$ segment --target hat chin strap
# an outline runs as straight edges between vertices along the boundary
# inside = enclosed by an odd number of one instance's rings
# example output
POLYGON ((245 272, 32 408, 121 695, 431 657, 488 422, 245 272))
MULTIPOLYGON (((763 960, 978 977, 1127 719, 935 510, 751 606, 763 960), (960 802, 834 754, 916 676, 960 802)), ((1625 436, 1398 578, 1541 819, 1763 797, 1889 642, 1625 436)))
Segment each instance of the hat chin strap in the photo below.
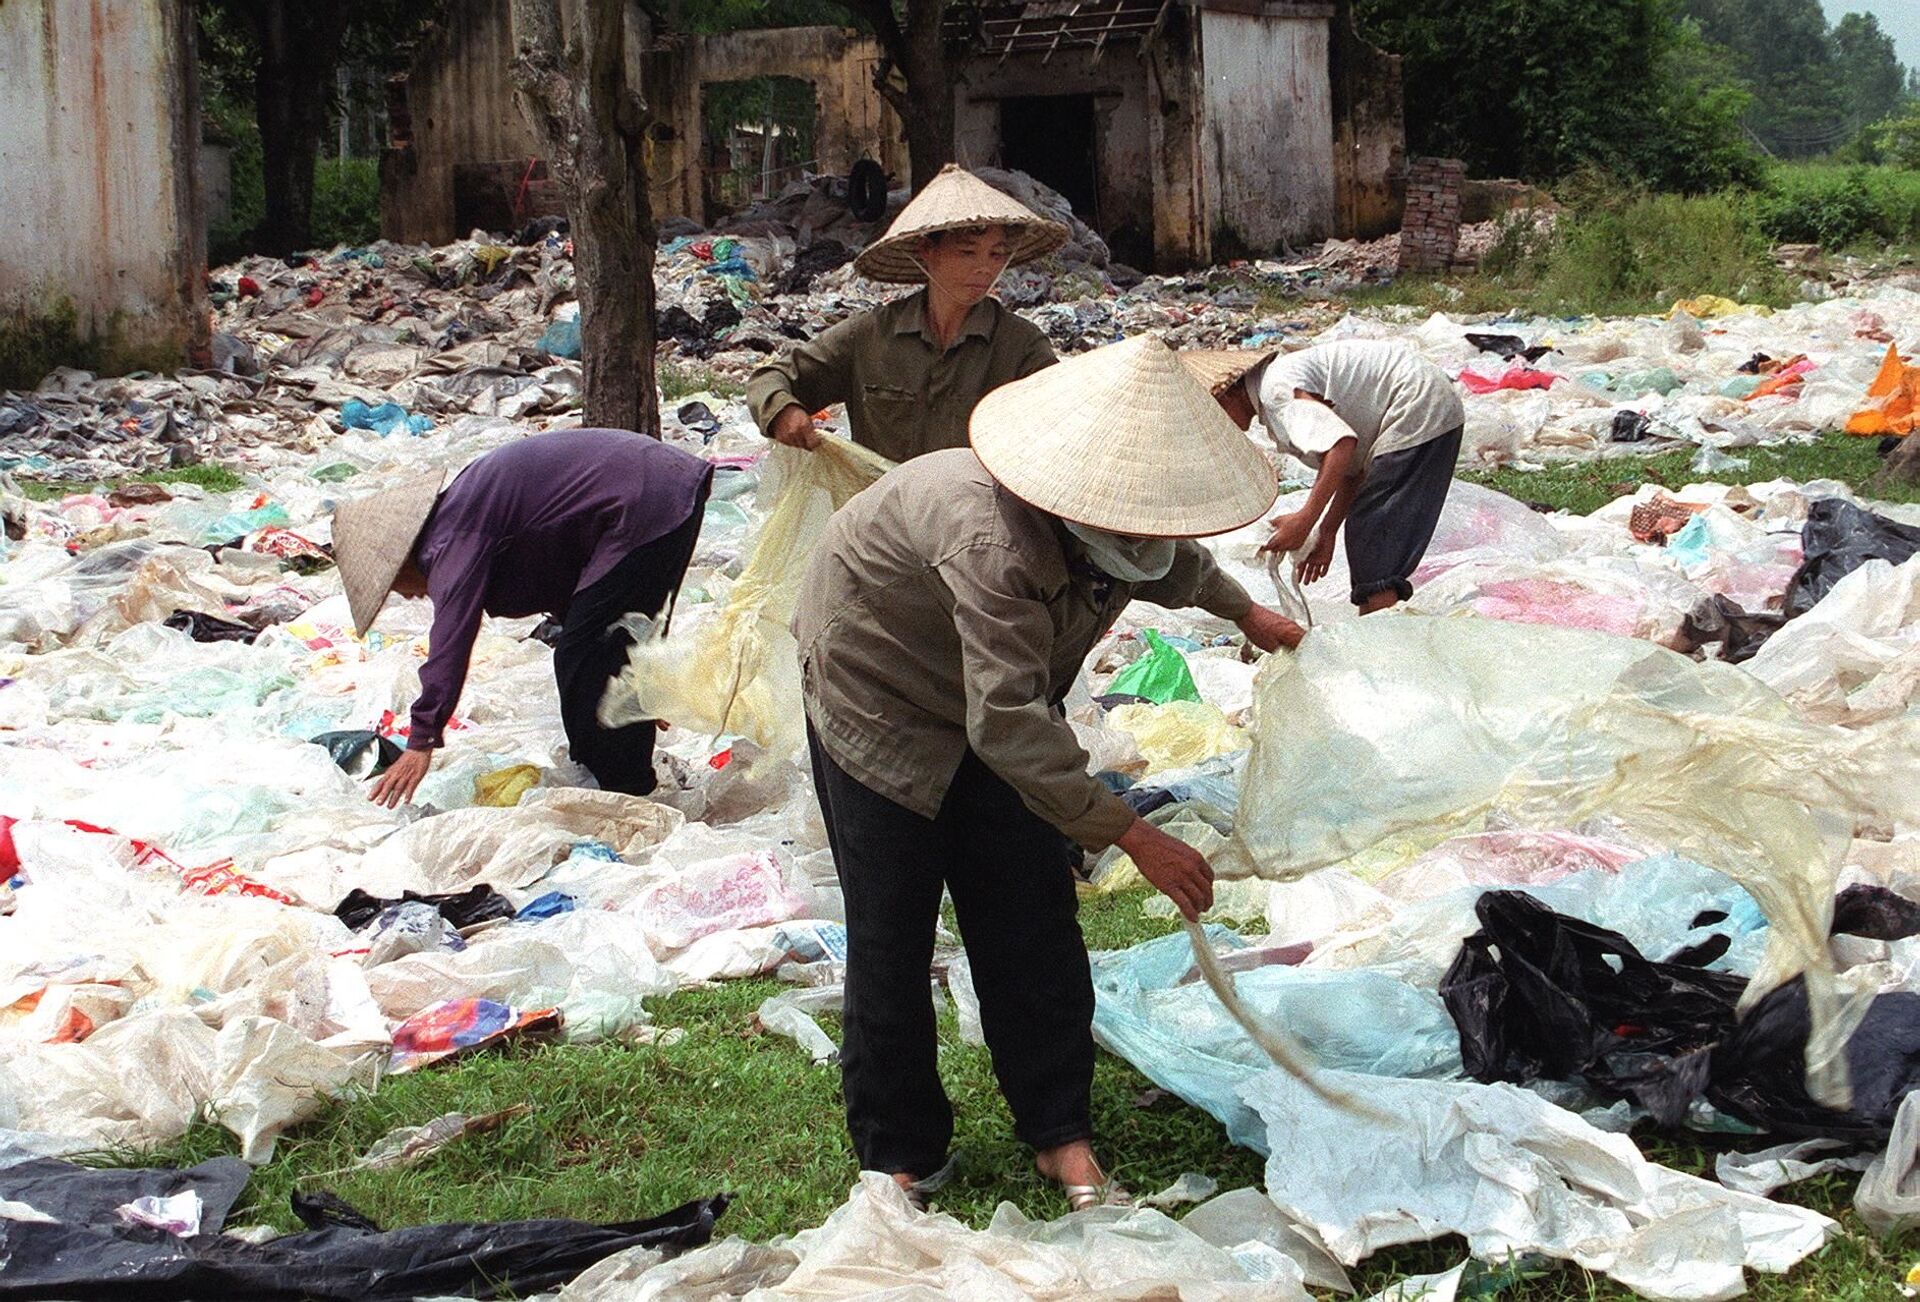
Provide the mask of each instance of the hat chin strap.
POLYGON ((1010 258, 1004 262, 986 291, 977 299, 968 300, 967 295, 956 291, 949 285, 935 276, 930 269, 915 253, 909 252, 907 256, 925 275, 930 286, 936 287, 958 302, 976 303, 983 300, 994 291, 1010 266, 1010 258))

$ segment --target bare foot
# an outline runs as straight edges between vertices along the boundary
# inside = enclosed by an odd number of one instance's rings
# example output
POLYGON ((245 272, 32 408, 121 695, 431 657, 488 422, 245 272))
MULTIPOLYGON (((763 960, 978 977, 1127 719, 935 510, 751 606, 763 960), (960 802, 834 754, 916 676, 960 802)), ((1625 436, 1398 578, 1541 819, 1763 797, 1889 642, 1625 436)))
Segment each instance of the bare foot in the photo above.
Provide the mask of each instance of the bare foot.
POLYGON ((909 1190, 918 1182, 918 1177, 909 1172, 892 1172, 892 1178, 901 1188, 909 1190))
POLYGON ((1063 1185, 1079 1185, 1098 1186, 1107 1179, 1094 1156, 1090 1140, 1077 1140, 1035 1153, 1035 1167, 1041 1174, 1063 1185))

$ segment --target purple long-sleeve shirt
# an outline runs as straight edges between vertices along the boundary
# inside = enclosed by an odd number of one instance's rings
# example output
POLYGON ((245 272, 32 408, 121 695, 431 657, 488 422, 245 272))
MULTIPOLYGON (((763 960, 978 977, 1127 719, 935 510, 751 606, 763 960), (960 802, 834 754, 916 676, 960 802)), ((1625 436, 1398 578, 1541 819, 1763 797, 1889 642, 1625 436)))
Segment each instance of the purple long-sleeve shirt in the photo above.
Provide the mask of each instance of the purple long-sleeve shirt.
POLYGON ((459 699, 482 616, 563 615, 575 594, 597 581, 635 549, 662 537, 686 521, 713 467, 707 460, 631 431, 578 428, 537 435, 492 451, 468 465, 440 495, 415 545, 413 559, 425 575, 434 609, 429 655, 420 672, 422 690, 412 709, 408 749, 437 748, 459 699))

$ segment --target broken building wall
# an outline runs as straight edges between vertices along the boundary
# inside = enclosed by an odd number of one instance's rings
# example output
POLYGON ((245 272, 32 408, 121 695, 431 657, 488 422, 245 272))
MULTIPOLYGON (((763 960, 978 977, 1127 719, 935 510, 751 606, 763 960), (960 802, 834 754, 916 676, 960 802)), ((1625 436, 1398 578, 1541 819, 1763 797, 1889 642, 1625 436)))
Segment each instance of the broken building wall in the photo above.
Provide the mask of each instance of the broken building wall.
POLYGON ((1153 147, 1149 118, 1153 105, 1145 70, 1135 48, 1119 48, 1097 62, 1078 52, 1049 60, 1036 52, 975 59, 964 67, 956 88, 956 156, 963 165, 1007 167, 1025 171, 1073 200, 1077 215, 1101 234, 1118 260, 1143 268, 1154 265, 1153 175, 1148 163, 1153 147), (1015 146, 1026 130, 1059 133, 1059 148, 1036 155, 1021 153, 1015 146), (1091 190, 1092 204, 1081 197, 1082 183, 1091 190))
POLYGON ((1405 140, 1404 99, 1400 57, 1376 48, 1357 33, 1350 0, 1341 0, 1330 27, 1330 86, 1333 102, 1337 236, 1373 240, 1399 229, 1404 198, 1405 140))
POLYGON ((1329 5, 1294 5, 1285 8, 1261 6, 1251 13, 1208 7, 1200 12, 1200 59, 1205 115, 1201 176, 1209 209, 1212 258, 1265 254, 1285 244, 1324 239, 1336 232, 1332 99, 1329 80, 1329 5))
POLYGON ((32 386, 51 365, 66 363, 109 372, 176 368, 207 343, 209 329, 198 191, 199 121, 191 6, 171 0, 3 0, 0 4, 0 241, 0 387, 32 386))
POLYGON ((907 160, 900 121, 871 84, 882 54, 875 40, 848 29, 818 26, 762 29, 665 39, 647 61, 646 83, 649 107, 657 123, 650 133, 649 171, 657 216, 682 215, 706 223, 720 214, 706 212, 703 150, 704 86, 778 76, 805 81, 813 87, 815 110, 815 170, 823 174, 845 176, 861 158, 871 158, 900 180, 907 176, 907 160))

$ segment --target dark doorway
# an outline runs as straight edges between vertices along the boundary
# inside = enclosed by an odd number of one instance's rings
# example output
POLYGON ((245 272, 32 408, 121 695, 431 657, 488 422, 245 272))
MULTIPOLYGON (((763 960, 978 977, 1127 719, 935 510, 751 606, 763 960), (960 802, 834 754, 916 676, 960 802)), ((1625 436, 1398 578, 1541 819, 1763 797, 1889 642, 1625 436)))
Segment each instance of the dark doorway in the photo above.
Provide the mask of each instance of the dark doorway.
POLYGON ((1091 95, 1011 97, 1000 101, 1000 130, 1002 166, 1025 172, 1061 193, 1070 203, 1078 217, 1096 230, 1100 230, 1094 99, 1091 95))

